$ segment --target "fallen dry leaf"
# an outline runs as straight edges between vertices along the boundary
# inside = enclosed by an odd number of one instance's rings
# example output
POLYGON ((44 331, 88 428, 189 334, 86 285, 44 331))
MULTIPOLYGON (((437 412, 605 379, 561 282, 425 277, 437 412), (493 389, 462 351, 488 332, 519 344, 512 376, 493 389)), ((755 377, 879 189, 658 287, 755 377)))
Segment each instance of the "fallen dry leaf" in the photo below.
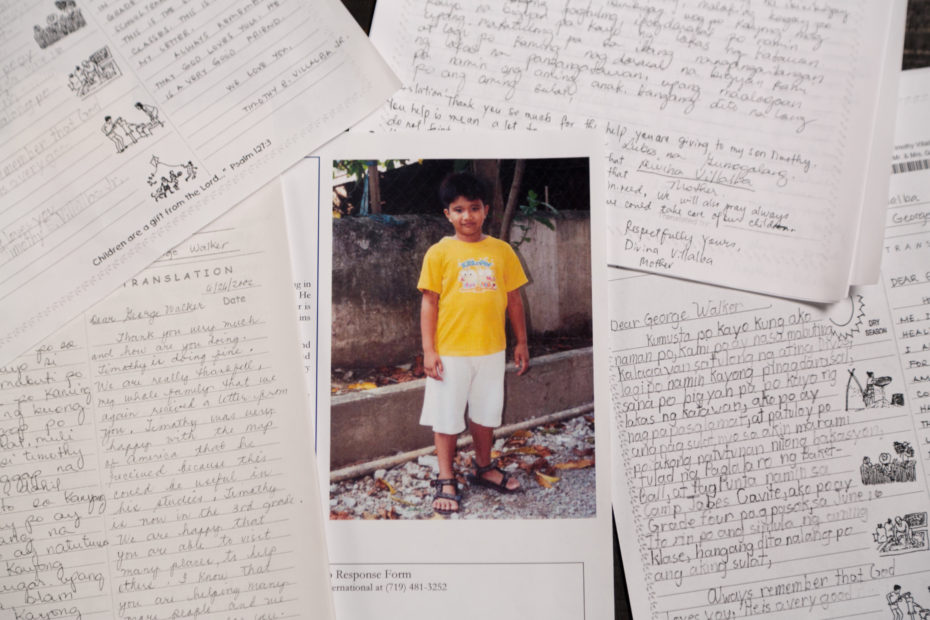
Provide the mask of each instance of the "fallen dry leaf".
MULTIPOLYGON (((416 506, 416 504, 403 499, 397 496, 397 489, 384 479, 380 478, 375 481, 375 491, 382 488, 387 490, 389 492, 391 500, 407 506, 416 506)), ((390 518, 397 518, 395 517, 387 517, 390 518)), ((393 507, 391 509, 393 512, 393 507)))
POLYGON ((528 472, 543 471, 544 473, 548 473, 552 471, 546 458, 542 457, 538 457, 533 462, 527 462, 524 460, 517 460, 518 467, 528 472))
POLYGON ((374 382, 368 381, 358 382, 350 384, 345 389, 352 390, 366 390, 373 389, 378 387, 374 382))
POLYGON ((539 471, 535 472, 537 481, 542 487, 547 488, 552 488, 553 483, 559 481, 559 478, 554 476, 549 476, 539 471))
POLYGON ((398 383, 413 381, 416 378, 413 373, 409 368, 400 367, 396 367, 391 371, 390 378, 394 381, 398 383))
POLYGON ((526 444, 527 441, 532 437, 532 433, 528 430, 518 430, 511 434, 505 442, 505 447, 521 446, 526 444))
POLYGON ((417 503, 408 501, 393 494, 390 497, 391 500, 406 506, 414 507, 418 505, 417 503))
POLYGON ((556 471, 552 467, 546 458, 542 457, 538 457, 531 465, 530 471, 534 473, 541 473, 550 477, 555 475, 556 471))
POLYGON ((520 456, 512 453, 507 453, 500 456, 497 464, 500 469, 505 469, 513 464, 519 464, 521 461, 520 456))
POLYGON ((351 513, 347 512, 338 512, 332 511, 330 514, 330 520, 350 520, 354 518, 351 513))
POLYGON ((575 469, 581 469, 593 466, 595 463, 594 459, 579 459, 581 460, 559 463, 552 466, 556 469, 564 470, 575 469))
POLYGON ((534 456, 551 456, 551 450, 543 446, 533 445, 525 446, 515 448, 509 452, 534 456))
POLYGON ((380 478, 375 481, 376 488, 385 488, 392 495, 396 493, 396 489, 389 483, 383 478, 380 478))

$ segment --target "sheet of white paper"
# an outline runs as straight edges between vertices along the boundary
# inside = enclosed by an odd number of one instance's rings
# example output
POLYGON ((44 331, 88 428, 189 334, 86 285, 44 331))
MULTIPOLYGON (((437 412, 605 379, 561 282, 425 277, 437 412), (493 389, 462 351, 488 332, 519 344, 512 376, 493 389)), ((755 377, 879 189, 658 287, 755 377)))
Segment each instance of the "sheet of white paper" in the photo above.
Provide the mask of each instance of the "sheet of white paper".
POLYGON ((380 105, 399 84, 340 3, 334 0, 211 1, 163 0, 158 2, 78 1, 25 3, 0 1, 0 92, 4 93, 0 127, 0 299, 5 314, 0 337, 0 362, 6 362, 71 318, 316 147, 380 105))
POLYGON ((887 170, 894 144, 895 116, 891 111, 895 110, 904 40, 905 25, 907 13, 907 2, 891 2, 890 18, 891 26, 884 56, 885 64, 876 89, 878 104, 874 110, 873 131, 873 141, 868 150, 869 161, 867 174, 863 177, 862 190, 862 203, 855 257, 850 276, 850 285, 877 284, 880 274, 883 238, 875 232, 883 227, 886 213, 888 190, 890 180, 887 170))
POLYGON ((51 618, 304 617, 311 608, 316 619, 333 617, 311 433, 299 356, 280 188, 274 182, 206 229, 196 234, 34 348, 0 368, 0 558, 0 618, 51 618))
POLYGON ((799 3, 794 1, 710 2, 687 0, 601 4, 581 0, 486 3, 450 3, 431 0, 388 0, 378 3, 371 38, 406 86, 361 127, 436 129, 464 128, 529 129, 595 128, 601 131, 611 152, 608 168, 609 262, 627 267, 800 299, 835 302, 847 292, 863 195, 863 179, 876 180, 867 174, 880 82, 891 24, 889 3, 880 1, 799 3))
POLYGON ((856 288, 848 299, 831 306, 810 306, 650 276, 616 272, 610 285, 611 389, 614 402, 614 498, 617 524, 635 617, 664 619, 717 617, 918 618, 930 608, 930 552, 928 470, 930 466, 930 273, 927 269, 930 246, 930 123, 925 112, 930 93, 930 71, 903 73, 881 280, 878 285, 856 288))
MULTIPOLYGON (((406 321, 384 325, 393 298, 408 290, 414 294, 423 253, 414 252, 422 229, 399 215, 357 218, 345 226, 334 239, 332 208, 334 160, 514 158, 573 157, 590 164, 591 209, 590 229, 603 230, 601 150, 597 136, 563 135, 558 142, 540 134, 508 135, 436 134, 346 135, 332 142, 283 176, 311 397, 317 403, 318 455, 322 485, 330 487, 327 531, 337 616, 343 618, 575 618, 613 618, 609 484, 605 469, 554 470, 559 479, 546 491, 532 474, 520 474, 525 494, 499 497, 473 486, 464 491, 465 518, 431 520, 432 489, 418 461, 376 460, 365 450, 382 436, 392 437, 388 452, 408 452, 396 444, 417 430, 426 434, 423 454, 432 450, 432 435, 417 423, 422 403, 423 379, 331 398, 332 330, 364 322, 364 351, 388 351, 385 342, 392 332, 413 328, 412 345, 420 351, 418 309, 406 321), (335 311, 331 290, 351 279, 365 308, 351 316, 344 306, 335 311), (488 501, 508 507, 504 518, 493 518, 494 513, 468 512, 488 501), (360 449, 355 465, 327 469, 326 464, 344 460, 349 449, 360 449), (336 249, 361 253, 340 257, 338 274, 329 267, 336 249), (344 420, 355 402, 360 412, 348 429, 344 420), (389 278, 389 272, 411 274, 402 284, 389 278), (347 478, 355 470, 358 478, 331 483, 330 475, 347 478), (409 399, 409 407, 389 403, 394 398, 409 399), (574 504, 568 499, 571 490, 582 493, 574 504)), ((600 419, 608 400, 604 371, 606 333, 597 330, 593 347, 560 354, 583 369, 585 359, 593 359, 593 370, 585 370, 581 384, 594 380, 591 393, 596 419, 589 443, 579 447, 570 437, 547 457, 554 463, 597 457, 606 462, 608 420, 600 419)), ((593 325, 606 325, 603 285, 606 279, 602 236, 594 235, 588 251, 587 236, 562 250, 566 267, 588 259, 593 266, 593 325)), ((556 400, 555 392, 570 392, 564 381, 575 375, 549 357, 533 358, 527 375, 507 378, 556 400), (552 375, 556 367, 566 369, 563 377, 552 375)), ((560 306, 557 299, 534 301, 532 287, 542 288, 543 274, 535 270, 525 290, 528 315, 560 306)), ((405 190, 425 202, 436 201, 437 181, 416 177, 405 190)), ((524 402, 513 399, 505 407, 504 426, 526 410, 524 402)), ((528 445, 536 445, 548 436, 534 427, 528 445)), ((565 423, 572 429, 588 423, 579 415, 565 423)), ((546 453, 522 457, 527 465, 546 453)), ((524 258, 534 249, 527 244, 519 250, 524 258)), ((378 353, 379 365, 387 365, 386 353, 378 353)), ((382 182, 385 200, 389 203, 387 181, 382 182)), ((588 403, 577 410, 591 411, 588 403)))

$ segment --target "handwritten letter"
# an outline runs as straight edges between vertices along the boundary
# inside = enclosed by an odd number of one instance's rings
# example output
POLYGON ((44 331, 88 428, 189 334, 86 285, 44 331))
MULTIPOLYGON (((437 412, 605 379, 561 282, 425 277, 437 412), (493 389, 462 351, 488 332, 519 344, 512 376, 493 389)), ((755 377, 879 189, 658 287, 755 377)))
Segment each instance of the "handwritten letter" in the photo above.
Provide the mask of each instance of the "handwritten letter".
POLYGON ((0 558, 7 570, 0 578, 0 609, 14 610, 18 617, 108 617, 131 618, 210 617, 276 618, 329 607, 318 497, 304 399, 287 267, 280 204, 267 194, 209 230, 193 236, 51 338, 0 369, 0 558))
MULTIPOLYGON (((797 617, 802 613, 816 618, 881 617, 930 607, 927 469, 930 465, 927 372, 930 343, 926 264, 927 151, 925 117, 916 96, 902 101, 899 137, 889 210, 882 283, 856 289, 848 299, 828 307, 808 306, 649 276, 620 276, 611 284, 612 384, 616 478, 614 504, 631 508, 616 512, 634 608, 649 618, 797 617)), ((930 84, 925 73, 921 92, 930 84)))
POLYGON ((609 148, 608 193, 612 264, 797 298, 835 300, 845 295, 857 227, 878 75, 890 18, 880 3, 816 2, 719 2, 679 1, 599 3, 544 0, 470 4, 432 0, 397 0, 379 5, 371 38, 409 85, 371 120, 386 129, 590 129, 602 132, 609 148))

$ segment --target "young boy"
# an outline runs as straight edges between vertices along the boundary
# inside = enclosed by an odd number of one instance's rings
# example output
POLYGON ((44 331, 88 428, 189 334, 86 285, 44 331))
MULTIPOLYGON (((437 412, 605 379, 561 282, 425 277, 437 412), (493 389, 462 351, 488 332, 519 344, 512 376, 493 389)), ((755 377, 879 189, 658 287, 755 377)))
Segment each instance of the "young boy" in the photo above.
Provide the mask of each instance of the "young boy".
POLYGON ((425 371, 428 376, 420 424, 432 426, 439 466, 433 510, 441 515, 459 512, 462 503, 453 469, 457 435, 465 429, 465 410, 467 405, 470 431, 473 438, 477 468, 469 481, 505 493, 520 491, 520 482, 497 467, 490 457, 494 428, 501 425, 503 404, 506 339, 505 330, 505 312, 509 317, 516 340, 514 359, 520 376, 528 369, 529 360, 523 303, 518 289, 528 282, 514 250, 505 242, 485 235, 481 228, 488 213, 485 188, 478 178, 466 173, 448 175, 440 185, 439 194, 455 233, 430 247, 426 254, 417 287, 422 293, 420 318, 425 371))

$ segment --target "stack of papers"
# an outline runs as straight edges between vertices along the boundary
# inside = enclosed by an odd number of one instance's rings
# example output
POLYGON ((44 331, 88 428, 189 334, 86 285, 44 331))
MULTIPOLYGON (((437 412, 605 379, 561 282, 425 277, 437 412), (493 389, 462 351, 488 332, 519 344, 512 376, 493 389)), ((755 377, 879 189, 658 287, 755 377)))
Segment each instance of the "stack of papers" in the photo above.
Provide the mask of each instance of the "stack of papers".
POLYGON ((0 332, 0 359, 10 359, 71 318, 286 169, 309 150, 325 142, 380 104, 398 85, 342 6, 331 0, 312 7, 300 0, 284 0, 265 4, 250 1, 190 3, 178 0, 155 3, 99 2, 92 6, 73 2, 3 3, 3 93, 2 137, 0 298, 4 308, 4 323, 0 332))
MULTIPOLYGON (((613 618, 610 530, 613 507, 633 618, 921 617, 930 611, 930 450, 930 278, 927 259, 930 71, 899 72, 906 2, 548 2, 464 3, 415 0, 378 1, 370 41, 333 1, 63 2, 1 3, 4 111, 0 116, 0 538, 0 617, 613 618), (575 309, 591 327, 593 347, 534 358, 526 376, 508 371, 503 432, 494 449, 523 478, 523 493, 501 496, 472 484, 454 518, 431 520, 432 434, 418 423, 423 381, 334 396, 334 378, 350 332, 377 360, 398 339, 419 350, 419 311, 392 315, 394 300, 414 296, 423 242, 448 223, 390 215, 333 220, 348 161, 368 169, 452 161, 517 162, 543 159, 576 165, 589 203, 580 239, 572 223, 525 234, 518 250, 532 280, 522 293, 532 327, 543 332, 575 309)), ((474 469, 464 445, 460 473, 474 469)))
POLYGON ((617 7, 581 2, 555 7, 546 2, 467 8, 404 0, 379 1, 371 37, 406 86, 362 127, 385 129, 590 129, 601 133, 607 148, 609 248, 610 264, 780 296, 824 302, 844 298, 850 284, 876 281, 880 240, 875 231, 888 183, 887 159, 893 127, 888 109, 896 88, 906 2, 822 3, 800 6, 795 2, 741 3, 672 2, 655 5, 622 2, 617 7))
POLYGON ((362 118, 398 86, 359 28, 336 2, 247 1, 1 2, 4 109, 0 126, 0 289, 4 319, 0 328, 0 502, 0 618, 233 617, 330 617, 332 610, 319 498, 297 341, 278 175, 307 152, 362 118), (216 219, 241 200, 243 204, 227 217, 216 219))

